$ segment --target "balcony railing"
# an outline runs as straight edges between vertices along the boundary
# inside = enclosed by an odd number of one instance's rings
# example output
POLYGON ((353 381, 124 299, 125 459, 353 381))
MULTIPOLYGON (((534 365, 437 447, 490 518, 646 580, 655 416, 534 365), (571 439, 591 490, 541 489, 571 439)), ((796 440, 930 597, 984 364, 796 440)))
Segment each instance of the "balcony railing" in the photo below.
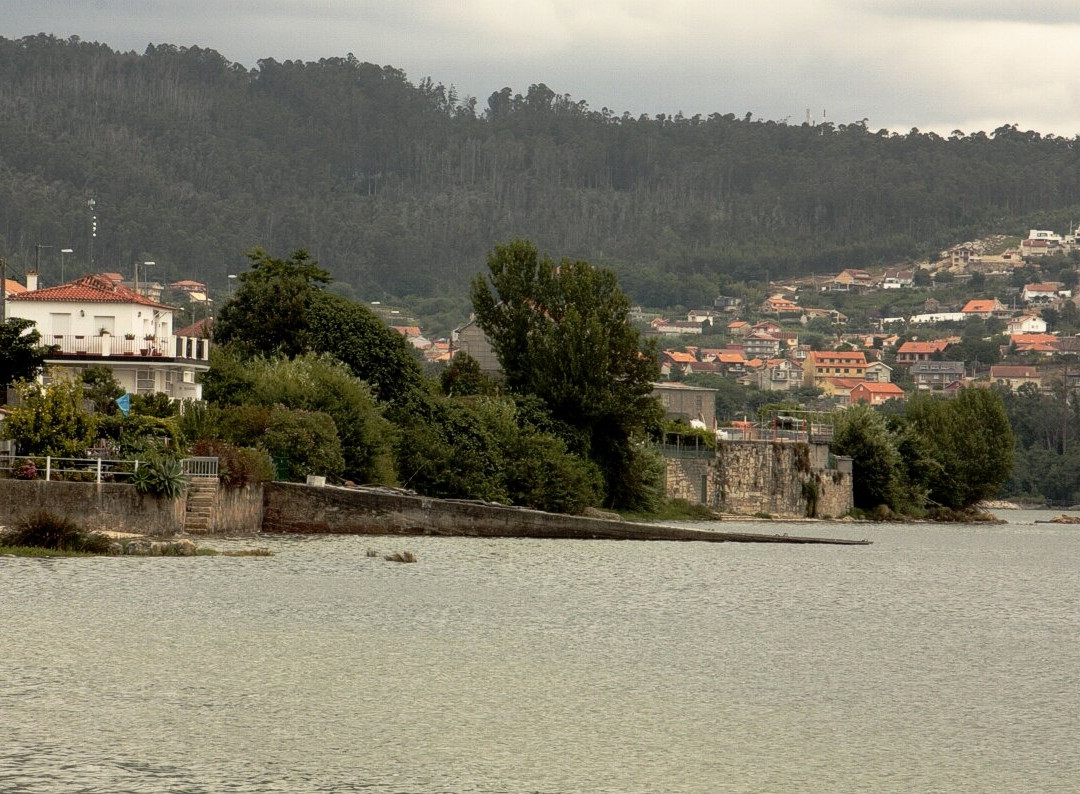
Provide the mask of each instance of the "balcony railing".
POLYGON ((43 335, 42 344, 55 346, 60 357, 118 357, 173 358, 197 361, 209 361, 209 340, 203 338, 174 336, 145 338, 111 335, 43 335))

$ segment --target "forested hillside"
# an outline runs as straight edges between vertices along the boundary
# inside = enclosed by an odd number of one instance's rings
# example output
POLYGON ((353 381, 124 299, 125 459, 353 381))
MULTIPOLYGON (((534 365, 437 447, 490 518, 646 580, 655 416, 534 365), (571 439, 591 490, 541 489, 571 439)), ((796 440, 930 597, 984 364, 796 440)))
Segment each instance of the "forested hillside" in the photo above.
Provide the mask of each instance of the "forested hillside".
MULTIPOLYGON (((279 252, 306 245, 324 267, 367 299, 461 293, 493 245, 517 236, 535 240, 542 250, 615 267, 632 298, 654 305, 703 303, 726 280, 895 262, 991 231, 1021 231, 1029 224, 1062 228, 1080 217, 1080 155, 1076 141, 1002 127, 989 134, 895 134, 851 125, 792 125, 717 114, 704 118, 620 116, 535 85, 519 96, 507 88, 480 102, 426 79, 414 84, 401 71, 348 57, 310 63, 261 61, 251 70, 206 49, 151 46, 142 54, 116 52, 103 45, 41 36, 0 41, 0 249, 18 268, 33 260, 36 244, 70 246, 69 275, 89 268, 91 196, 100 225, 93 249, 96 269, 128 271, 135 260, 154 259, 156 277, 197 277, 221 290, 254 244, 279 252)), ((44 249, 44 276, 55 282, 59 266, 55 251, 44 249)))

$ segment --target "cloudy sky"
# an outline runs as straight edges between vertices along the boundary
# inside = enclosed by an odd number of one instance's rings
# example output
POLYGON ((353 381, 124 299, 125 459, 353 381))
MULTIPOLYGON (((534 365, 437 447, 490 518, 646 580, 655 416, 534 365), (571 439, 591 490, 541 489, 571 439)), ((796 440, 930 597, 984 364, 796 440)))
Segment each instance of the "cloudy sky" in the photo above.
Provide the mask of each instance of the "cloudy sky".
POLYGON ((1080 134, 1080 1, 1061 0, 186 0, 0 0, 0 35, 10 38, 41 32, 104 42, 117 49, 142 51, 148 43, 204 46, 251 68, 261 58, 310 60, 352 53, 361 60, 402 68, 414 83, 427 75, 480 100, 506 85, 523 94, 530 84, 543 82, 556 91, 620 113, 731 113, 800 123, 808 117, 844 123, 866 119, 871 129, 962 131, 991 130, 1006 123, 1065 136, 1080 134))

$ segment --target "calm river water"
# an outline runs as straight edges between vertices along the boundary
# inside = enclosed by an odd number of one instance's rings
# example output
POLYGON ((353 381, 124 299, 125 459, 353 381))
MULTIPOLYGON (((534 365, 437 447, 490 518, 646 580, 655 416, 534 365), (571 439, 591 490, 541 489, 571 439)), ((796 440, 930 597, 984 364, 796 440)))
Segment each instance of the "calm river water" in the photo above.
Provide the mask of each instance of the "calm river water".
MULTIPOLYGON (((268 544, 274 558, 0 559, 0 792, 593 792, 1078 791, 1080 783, 1080 527, 1033 524, 1042 513, 1001 513, 1013 523, 1003 526, 776 525, 775 532, 872 538, 870 547, 343 537, 286 538, 212 543, 221 549, 268 544), (364 556, 367 549, 414 551, 420 562, 403 566, 364 556)), ((762 531, 762 523, 722 527, 762 531)))

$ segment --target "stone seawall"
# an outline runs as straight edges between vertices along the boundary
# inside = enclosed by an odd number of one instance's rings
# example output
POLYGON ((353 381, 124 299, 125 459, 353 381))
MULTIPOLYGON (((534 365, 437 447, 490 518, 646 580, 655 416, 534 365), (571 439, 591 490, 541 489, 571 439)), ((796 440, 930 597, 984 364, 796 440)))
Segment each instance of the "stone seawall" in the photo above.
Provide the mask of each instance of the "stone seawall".
POLYGON ((185 504, 183 500, 171 500, 138 494, 133 485, 118 483, 90 483, 57 481, 0 479, 0 525, 12 525, 25 515, 42 509, 70 518, 90 528, 164 536, 177 533, 183 529, 185 504))
MULTIPOLYGON (((183 531, 187 504, 186 495, 174 500, 139 494, 130 483, 92 483, 57 481, 0 479, 0 526, 12 525, 25 515, 43 509, 72 519, 90 528, 162 536, 174 535, 183 531)), ((218 488, 215 494, 208 533, 221 535, 255 535, 261 531, 263 507, 263 486, 259 484, 236 489, 218 488)))
POLYGON ((837 517, 845 515, 853 506, 851 473, 829 467, 829 451, 827 445, 770 441, 721 441, 712 456, 666 456, 667 496, 706 505, 721 512, 752 516, 761 513, 779 517, 837 517))
POLYGON ((263 532, 275 533, 348 534, 367 535, 404 535, 534 538, 799 543, 836 543, 851 545, 865 542, 749 533, 730 533, 563 515, 512 507, 464 501, 435 499, 377 489, 308 486, 299 484, 275 482, 264 485, 263 532))

